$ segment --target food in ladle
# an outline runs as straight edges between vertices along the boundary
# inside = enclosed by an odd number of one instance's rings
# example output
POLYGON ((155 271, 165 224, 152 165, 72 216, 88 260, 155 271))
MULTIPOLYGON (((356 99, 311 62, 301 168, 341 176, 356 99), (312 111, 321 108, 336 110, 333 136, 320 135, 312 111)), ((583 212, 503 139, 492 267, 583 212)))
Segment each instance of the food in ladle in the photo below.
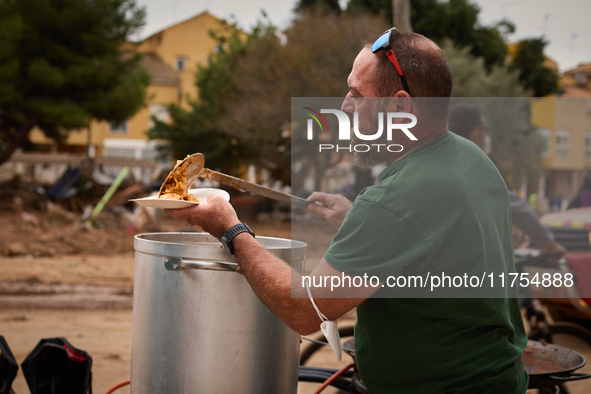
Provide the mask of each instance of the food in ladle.
MULTIPOLYGON (((182 200, 186 201, 199 202, 199 200, 191 194, 189 192, 187 182, 188 184, 187 177, 188 166, 185 162, 186 159, 182 161, 178 160, 174 168, 161 187, 158 196, 161 199, 182 200)), ((188 154, 187 158, 191 156, 188 154)))

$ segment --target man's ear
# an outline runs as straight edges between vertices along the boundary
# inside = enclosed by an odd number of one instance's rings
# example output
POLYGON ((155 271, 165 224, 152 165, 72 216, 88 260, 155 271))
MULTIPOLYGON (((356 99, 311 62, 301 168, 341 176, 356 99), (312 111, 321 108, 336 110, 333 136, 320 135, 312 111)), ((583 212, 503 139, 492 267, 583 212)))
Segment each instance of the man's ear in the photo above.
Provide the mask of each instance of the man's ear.
POLYGON ((397 112, 401 112, 412 113, 412 99, 409 94, 405 91, 401 90, 396 93, 394 97, 395 97, 397 105, 397 112))

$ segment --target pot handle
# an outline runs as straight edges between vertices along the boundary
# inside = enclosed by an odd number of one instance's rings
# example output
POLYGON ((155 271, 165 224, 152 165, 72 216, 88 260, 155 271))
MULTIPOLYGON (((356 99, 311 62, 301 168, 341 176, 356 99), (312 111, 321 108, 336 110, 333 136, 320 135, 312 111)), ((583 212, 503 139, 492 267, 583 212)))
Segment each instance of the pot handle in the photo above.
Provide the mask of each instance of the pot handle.
POLYGON ((238 263, 224 262, 200 261, 194 260, 190 260, 179 258, 167 257, 164 261, 164 265, 167 270, 178 271, 185 269, 196 269, 211 270, 228 271, 241 272, 241 269, 238 263))
POLYGON ((569 376, 549 376, 549 378, 555 380, 563 382, 567 382, 581 380, 587 379, 591 377, 591 374, 583 373, 570 373, 569 376))

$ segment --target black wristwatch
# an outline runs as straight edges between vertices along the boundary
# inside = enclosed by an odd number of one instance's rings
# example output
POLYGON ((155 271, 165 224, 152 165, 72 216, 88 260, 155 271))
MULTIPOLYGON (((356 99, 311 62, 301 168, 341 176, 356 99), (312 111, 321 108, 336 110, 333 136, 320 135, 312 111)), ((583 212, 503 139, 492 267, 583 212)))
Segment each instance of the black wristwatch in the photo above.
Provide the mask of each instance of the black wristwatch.
POLYGON ((233 242, 234 238, 238 235, 244 232, 248 232, 250 234, 254 237, 256 236, 249 226, 243 223, 232 226, 226 233, 221 236, 220 241, 222 242, 224 249, 232 255, 235 253, 233 242))

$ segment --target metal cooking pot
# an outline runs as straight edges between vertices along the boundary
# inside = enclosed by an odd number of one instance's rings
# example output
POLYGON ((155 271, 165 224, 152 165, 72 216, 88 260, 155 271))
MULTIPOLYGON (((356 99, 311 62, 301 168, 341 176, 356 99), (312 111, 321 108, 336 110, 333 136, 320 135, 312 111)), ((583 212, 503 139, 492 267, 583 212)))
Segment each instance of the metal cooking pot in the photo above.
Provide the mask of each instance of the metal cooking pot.
MULTIPOLYGON (((154 233, 135 236, 135 274, 134 285, 131 376, 131 392, 136 394, 229 393, 285 393, 296 394, 298 375, 299 335, 289 328, 258 299, 245 279, 233 257, 226 252, 218 240, 206 233, 154 233)), ((293 240, 265 237, 256 238, 270 252, 288 263, 301 274, 306 251, 306 244, 293 240)))

